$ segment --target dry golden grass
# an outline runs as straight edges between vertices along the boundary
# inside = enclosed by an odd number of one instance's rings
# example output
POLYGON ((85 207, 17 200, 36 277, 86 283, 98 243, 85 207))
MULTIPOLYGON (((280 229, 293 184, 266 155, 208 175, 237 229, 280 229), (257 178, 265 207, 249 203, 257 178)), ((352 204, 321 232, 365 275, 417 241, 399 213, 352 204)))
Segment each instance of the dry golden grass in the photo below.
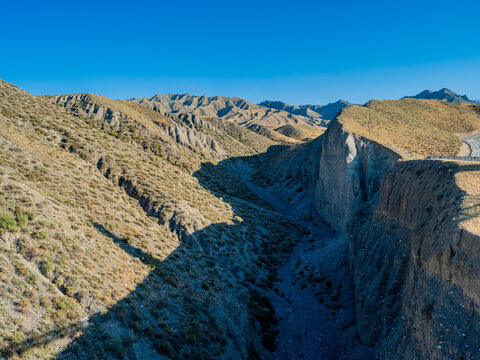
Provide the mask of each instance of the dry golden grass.
POLYGON ((391 144, 413 155, 421 157, 432 156, 455 156, 460 151, 462 143, 457 134, 470 132, 480 128, 480 116, 474 105, 454 104, 436 100, 402 99, 403 100, 380 101, 374 100, 363 106, 352 106, 343 110, 338 119, 344 125, 346 130, 350 131, 383 144, 391 144))
MULTIPOLYGON (((86 95, 90 98, 92 103, 96 103, 100 106, 122 113, 144 124, 147 119, 156 123, 161 124, 165 124, 167 125, 171 123, 167 117, 155 111, 142 106, 139 104, 131 102, 118 100, 114 100, 98 94, 87 93, 86 95)), ((45 98, 52 98, 56 96, 45 96, 45 98)))
MULTIPOLYGON (((211 358, 224 350, 226 341, 247 336, 253 330, 248 322, 235 334, 227 335, 222 331, 247 307, 248 281, 259 282, 269 273, 266 265, 278 260, 298 232, 288 221, 267 209, 260 199, 242 188, 238 176, 225 167, 203 165, 202 176, 195 177, 189 172, 127 138, 117 137, 81 113, 77 114, 54 104, 47 97, 36 97, 0 80, 0 236, 0 354, 10 356, 13 350, 23 359, 51 358, 72 339, 74 326, 78 321, 90 318, 91 325, 82 336, 93 344, 91 351, 129 353, 133 344, 115 343, 115 339, 104 339, 103 321, 114 318, 117 327, 133 333, 149 324, 152 330, 138 336, 164 350, 164 343, 155 343, 160 331, 164 342, 171 345, 174 358, 185 358, 187 352, 194 358, 200 358, 199 351, 211 358), (184 228, 198 236, 181 242, 176 228, 184 228), (128 194, 119 182, 119 176, 135 188, 128 194), (34 342, 37 336, 45 336, 46 343, 40 346, 34 342), (198 337, 186 332, 194 323, 198 337), (154 209, 147 214, 144 207, 147 201, 154 209), (26 219, 31 212, 35 219, 26 219)), ((212 121, 218 131, 212 134, 229 154, 248 154, 262 148, 259 135, 231 124, 212 121)), ((99 98, 100 105, 131 112, 131 117, 147 113, 138 105, 99 98)), ((176 145, 173 138, 165 137, 164 141, 199 163, 204 161, 202 155, 176 145)), ((126 125, 135 126, 136 122, 127 121, 126 125)))
POLYGON ((475 234, 480 235, 480 170, 462 170, 462 168, 468 166, 466 162, 461 164, 458 171, 455 175, 455 180, 458 187, 466 193, 466 195, 462 200, 461 210, 459 211, 459 215, 462 220, 460 224, 467 230, 475 234))
POLYGON ((309 140, 317 137, 321 135, 325 132, 326 128, 317 126, 305 125, 289 124, 284 126, 276 127, 271 128, 281 134, 287 137, 297 140, 309 140))

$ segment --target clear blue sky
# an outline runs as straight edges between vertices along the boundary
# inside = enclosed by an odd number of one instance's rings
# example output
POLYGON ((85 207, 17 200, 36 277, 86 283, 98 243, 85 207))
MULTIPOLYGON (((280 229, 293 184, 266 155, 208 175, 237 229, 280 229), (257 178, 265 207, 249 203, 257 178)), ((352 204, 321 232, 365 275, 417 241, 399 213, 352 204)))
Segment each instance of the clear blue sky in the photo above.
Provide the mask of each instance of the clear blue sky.
POLYGON ((52 1, 0 1, 0 78, 13 83, 35 94, 93 92, 116 98, 148 96, 158 93, 186 93, 212 95, 241 96, 255 102, 267 99, 284 101, 295 104, 306 103, 323 104, 340 98, 361 103, 373 98, 386 99, 412 95, 426 89, 446 87, 475 99, 480 99, 480 1, 390 1, 207 1, 121 1, 52 1))

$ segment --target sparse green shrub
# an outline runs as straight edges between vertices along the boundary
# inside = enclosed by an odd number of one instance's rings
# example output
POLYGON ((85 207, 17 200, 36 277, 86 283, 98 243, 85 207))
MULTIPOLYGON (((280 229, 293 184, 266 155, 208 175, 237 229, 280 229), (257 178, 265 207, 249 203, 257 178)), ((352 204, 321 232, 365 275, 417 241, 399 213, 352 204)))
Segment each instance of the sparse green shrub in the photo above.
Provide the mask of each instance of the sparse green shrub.
POLYGON ((154 269, 157 267, 157 261, 152 255, 147 253, 148 254, 144 254, 142 258, 142 262, 151 268, 154 269))
POLYGON ((42 263, 40 267, 40 272, 44 275, 48 274, 49 272, 53 270, 53 266, 50 262, 46 261, 42 263))
POLYGON ((67 301, 65 300, 67 299, 61 299, 58 303, 58 308, 59 310, 63 310, 67 309, 68 305, 67 301))
POLYGON ((24 338, 22 334, 18 332, 15 332, 11 337, 11 342, 17 352, 22 352, 24 345, 24 338))
POLYGON ((40 230, 36 230, 32 235, 33 238, 36 239, 40 240, 42 239, 46 239, 48 235, 45 231, 40 230))
POLYGON ((17 223, 16 219, 12 215, 5 213, 4 214, 0 214, 0 234, 6 231, 12 232, 17 230, 17 223))
POLYGON ((157 338, 154 343, 154 347, 157 352, 163 355, 169 356, 171 355, 173 351, 172 347, 168 341, 162 338, 157 338))

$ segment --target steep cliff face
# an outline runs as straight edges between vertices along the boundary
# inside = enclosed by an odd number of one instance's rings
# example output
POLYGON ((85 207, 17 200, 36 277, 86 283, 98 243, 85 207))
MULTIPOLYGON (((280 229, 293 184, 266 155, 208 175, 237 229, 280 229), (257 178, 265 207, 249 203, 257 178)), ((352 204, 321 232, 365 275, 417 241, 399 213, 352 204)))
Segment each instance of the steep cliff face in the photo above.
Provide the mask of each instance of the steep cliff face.
POLYGON ((348 237, 350 263, 355 286, 356 318, 359 337, 363 343, 374 347, 380 359, 473 359, 480 356, 480 239, 479 224, 480 166, 436 161, 400 161, 400 155, 379 144, 346 132, 341 121, 335 120, 322 137, 304 146, 288 150, 293 153, 281 168, 279 161, 273 166, 282 170, 284 179, 281 184, 291 183, 290 187, 284 187, 284 197, 295 193, 295 188, 304 188, 289 200, 295 205, 295 198, 309 198, 314 209, 342 235, 348 237))
POLYGON ((345 132, 341 123, 335 119, 324 135, 320 154, 318 175, 313 193, 313 206, 323 218, 339 231, 344 232, 354 216, 368 201, 372 199, 379 188, 380 181, 386 172, 391 169, 400 157, 398 154, 374 142, 345 132))
POLYGON ((470 196, 456 184, 456 177, 463 172, 478 172, 479 166, 424 161, 400 163, 383 179, 378 203, 373 204, 370 216, 355 222, 350 229, 351 262, 355 279, 357 307, 357 323, 362 341, 377 347, 379 355, 385 359, 465 359, 480 357, 480 324, 479 307, 480 237, 475 233, 466 229, 463 223, 473 217, 471 210, 472 206, 470 196))
POLYGON ((343 124, 335 119, 324 134, 316 139, 305 144, 279 149, 269 150, 272 154, 263 162, 267 164, 259 173, 258 177, 263 186, 269 186, 269 190, 294 206, 297 211, 314 216, 320 216, 337 230, 344 233, 357 212, 363 208, 373 198, 380 188, 380 180, 394 165, 402 156, 373 141, 352 134, 346 131, 343 124))

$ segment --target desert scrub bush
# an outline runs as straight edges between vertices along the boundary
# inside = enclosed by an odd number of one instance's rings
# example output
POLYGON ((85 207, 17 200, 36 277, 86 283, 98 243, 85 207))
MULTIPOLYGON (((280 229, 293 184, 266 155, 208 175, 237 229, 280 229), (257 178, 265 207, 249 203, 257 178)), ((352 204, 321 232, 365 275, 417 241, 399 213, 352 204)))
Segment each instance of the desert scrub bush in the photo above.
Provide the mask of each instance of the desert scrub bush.
POLYGON ((45 227, 47 227, 53 229, 55 228, 55 224, 46 220, 40 220, 35 224, 35 228, 39 230, 45 227))
POLYGON ((194 321, 190 326, 184 328, 182 332, 185 342, 189 343, 193 343, 197 340, 197 336, 199 327, 199 324, 198 323, 194 321))
POLYGON ((53 266, 50 262, 46 261, 43 261, 40 266, 40 270, 41 274, 45 276, 46 275, 53 270, 53 266))
POLYGON ((251 290, 248 306, 250 312, 260 325, 263 346, 270 351, 275 351, 276 347, 275 340, 275 336, 278 332, 275 328, 277 324, 277 319, 275 316, 275 312, 269 299, 255 290, 251 290))
POLYGON ((425 303, 421 310, 422 315, 428 320, 431 320, 433 317, 434 304, 432 301, 425 303))
POLYGON ((17 222, 14 216, 10 214, 6 213, 2 213, 1 215, 0 213, 0 234, 4 233, 6 231, 12 232, 17 230, 17 222))
POLYGON ((171 356, 174 352, 172 347, 171 345, 166 339, 162 338, 157 338, 154 343, 154 347, 156 351, 160 354, 167 356, 171 356))
POLYGON ((16 221, 18 226, 22 227, 28 223, 26 222, 33 220, 35 215, 31 212, 23 210, 19 207, 16 207, 14 212, 16 221))
POLYGON ((443 198, 444 194, 442 192, 438 191, 438 193, 437 191, 435 195, 437 200, 438 201, 439 201, 443 198))
POLYGON ((45 231, 41 230, 37 230, 32 233, 32 238, 39 240, 41 240, 46 239, 48 235, 45 231))
POLYGON ((19 332, 14 332, 13 334, 9 336, 5 339, 8 344, 8 346, 6 347, 2 347, 1 352, 1 354, 9 358, 14 354, 16 353, 20 355, 22 354, 25 349, 25 344, 23 335, 19 332))

